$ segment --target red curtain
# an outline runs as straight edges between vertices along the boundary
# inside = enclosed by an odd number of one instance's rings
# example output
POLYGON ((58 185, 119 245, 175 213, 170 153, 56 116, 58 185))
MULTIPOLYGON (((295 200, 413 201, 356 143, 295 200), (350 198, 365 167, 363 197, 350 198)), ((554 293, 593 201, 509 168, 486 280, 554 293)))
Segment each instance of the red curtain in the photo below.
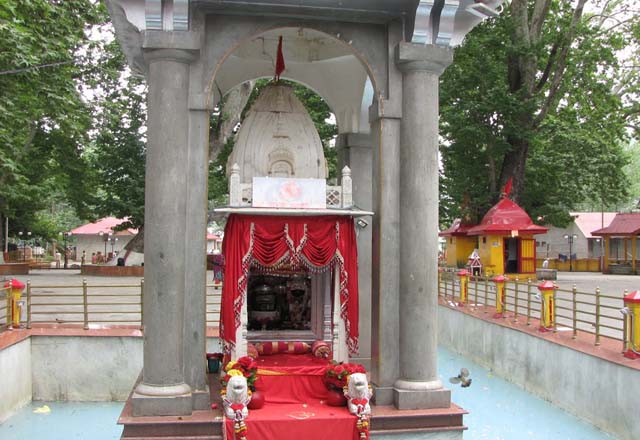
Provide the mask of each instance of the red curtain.
POLYGON ((220 336, 227 344, 234 345, 236 330, 240 324, 240 312, 247 293, 247 285, 250 267, 256 265, 268 268, 275 268, 283 264, 288 264, 294 267, 305 267, 315 273, 339 266, 341 315, 346 324, 348 348, 351 354, 357 352, 358 334, 358 299, 357 254, 354 224, 352 217, 334 216, 251 216, 231 214, 227 222, 223 244, 223 254, 225 258, 225 268, 220 321, 220 336))

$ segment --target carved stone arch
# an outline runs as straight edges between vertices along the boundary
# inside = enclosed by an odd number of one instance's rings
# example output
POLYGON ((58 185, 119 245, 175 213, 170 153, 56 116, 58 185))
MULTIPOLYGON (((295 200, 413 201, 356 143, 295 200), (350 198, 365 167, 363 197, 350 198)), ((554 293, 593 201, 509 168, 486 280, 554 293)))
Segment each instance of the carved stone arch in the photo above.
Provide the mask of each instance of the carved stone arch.
MULTIPOLYGON (((205 21, 207 27, 215 27, 217 35, 225 34, 225 41, 205 41, 203 57, 206 63, 203 67, 203 89, 209 103, 207 107, 211 108, 216 95, 220 96, 226 92, 216 82, 225 64, 240 47, 271 31, 282 29, 309 29, 323 34, 343 47, 348 54, 354 56, 361 64, 374 89, 374 96, 386 96, 389 72, 388 56, 389 48, 388 42, 379 31, 379 25, 330 22, 299 21, 295 22, 287 21, 274 17, 265 17, 258 27, 252 19, 238 16, 208 16, 205 21)), ((287 74, 286 69, 283 77, 306 85, 331 103, 325 91, 311 84, 303 78, 287 74)), ((245 78, 236 78, 235 84, 248 80, 266 76, 272 73, 256 74, 255 70, 245 78)))
POLYGON ((282 148, 275 148, 269 155, 268 173, 270 177, 293 177, 295 174, 295 158, 290 150, 282 148))

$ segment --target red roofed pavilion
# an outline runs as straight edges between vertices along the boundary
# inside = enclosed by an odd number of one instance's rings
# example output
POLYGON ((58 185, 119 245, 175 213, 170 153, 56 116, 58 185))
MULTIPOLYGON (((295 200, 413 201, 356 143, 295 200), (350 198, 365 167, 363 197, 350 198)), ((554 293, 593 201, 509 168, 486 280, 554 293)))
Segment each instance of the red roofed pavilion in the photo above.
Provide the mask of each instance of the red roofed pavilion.
POLYGON ((640 233, 640 213, 617 213, 609 226, 593 231, 591 235, 604 237, 605 257, 603 263, 603 273, 625 273, 638 274, 637 263, 638 258, 637 249, 637 238, 640 233), (624 256, 620 259, 612 259, 610 253, 610 241, 614 238, 622 239, 624 243, 624 256))

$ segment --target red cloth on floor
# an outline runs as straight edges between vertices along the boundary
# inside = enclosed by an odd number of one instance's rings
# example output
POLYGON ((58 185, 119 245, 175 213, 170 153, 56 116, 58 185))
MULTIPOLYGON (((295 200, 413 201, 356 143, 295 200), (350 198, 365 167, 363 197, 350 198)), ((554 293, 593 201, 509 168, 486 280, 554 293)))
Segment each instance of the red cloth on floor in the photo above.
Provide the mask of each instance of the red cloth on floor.
POLYGON ((322 379, 329 361, 325 359, 320 359, 310 355, 277 354, 270 356, 262 356, 257 359, 259 383, 259 389, 264 392, 266 402, 282 404, 287 403, 316 403, 327 399, 327 390, 322 379))
MULTIPOLYGON (((267 404, 262 409, 250 411, 248 417, 245 422, 248 430, 246 438, 253 440, 358 440, 358 432, 356 426, 357 418, 349 413, 346 407, 332 407, 321 403, 303 405, 299 404, 267 404)), ((227 439, 233 439, 233 421, 228 419, 225 424, 227 439)))

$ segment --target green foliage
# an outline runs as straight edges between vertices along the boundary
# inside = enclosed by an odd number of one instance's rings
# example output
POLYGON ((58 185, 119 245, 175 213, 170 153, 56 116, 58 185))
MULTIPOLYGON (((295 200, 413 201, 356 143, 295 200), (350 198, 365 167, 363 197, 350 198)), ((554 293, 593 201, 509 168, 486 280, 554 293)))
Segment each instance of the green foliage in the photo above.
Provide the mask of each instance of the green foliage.
POLYGON ((515 19, 514 5, 524 3, 513 1, 500 17, 486 22, 474 29, 455 53, 454 62, 442 75, 441 98, 442 171, 441 186, 441 221, 445 226, 458 216, 476 223, 497 200, 502 187, 509 177, 514 177, 515 199, 535 219, 560 226, 569 221, 568 212, 588 200, 599 200, 603 195, 612 205, 627 198, 628 179, 622 171, 628 159, 622 148, 627 135, 625 128, 627 107, 617 91, 615 73, 620 71, 618 51, 636 38, 619 28, 604 33, 605 24, 588 16, 578 22, 573 40, 569 42, 573 12, 571 2, 552 1, 538 40, 529 41, 521 37, 515 19), (562 48, 568 48, 563 62, 562 48))
POLYGON ((89 173, 83 154, 91 124, 91 110, 81 98, 78 88, 85 74, 83 66, 86 62, 81 49, 89 44, 85 29, 106 19, 103 6, 87 0, 68 2, 55 2, 44 0, 0 2, 0 107, 0 215, 15 219, 10 223, 12 236, 18 229, 35 229, 39 222, 36 213, 56 200, 61 192, 81 216, 87 215, 89 209, 87 187, 83 184, 89 173))
POLYGON ((140 78, 129 77, 125 87, 110 90, 97 123, 98 133, 95 140, 95 148, 92 152, 91 160, 97 172, 95 187, 97 194, 95 213, 100 217, 112 215, 118 218, 128 218, 128 222, 121 224, 120 228, 134 227, 138 228, 144 224, 145 157, 146 151, 144 134, 146 119, 145 103, 146 99, 146 91, 140 78))
POLYGON ((234 143, 235 143, 233 139, 229 139, 221 151, 215 159, 210 162, 209 173, 208 200, 215 206, 219 206, 228 204, 228 180, 226 174, 226 169, 227 161, 233 150, 234 143))

